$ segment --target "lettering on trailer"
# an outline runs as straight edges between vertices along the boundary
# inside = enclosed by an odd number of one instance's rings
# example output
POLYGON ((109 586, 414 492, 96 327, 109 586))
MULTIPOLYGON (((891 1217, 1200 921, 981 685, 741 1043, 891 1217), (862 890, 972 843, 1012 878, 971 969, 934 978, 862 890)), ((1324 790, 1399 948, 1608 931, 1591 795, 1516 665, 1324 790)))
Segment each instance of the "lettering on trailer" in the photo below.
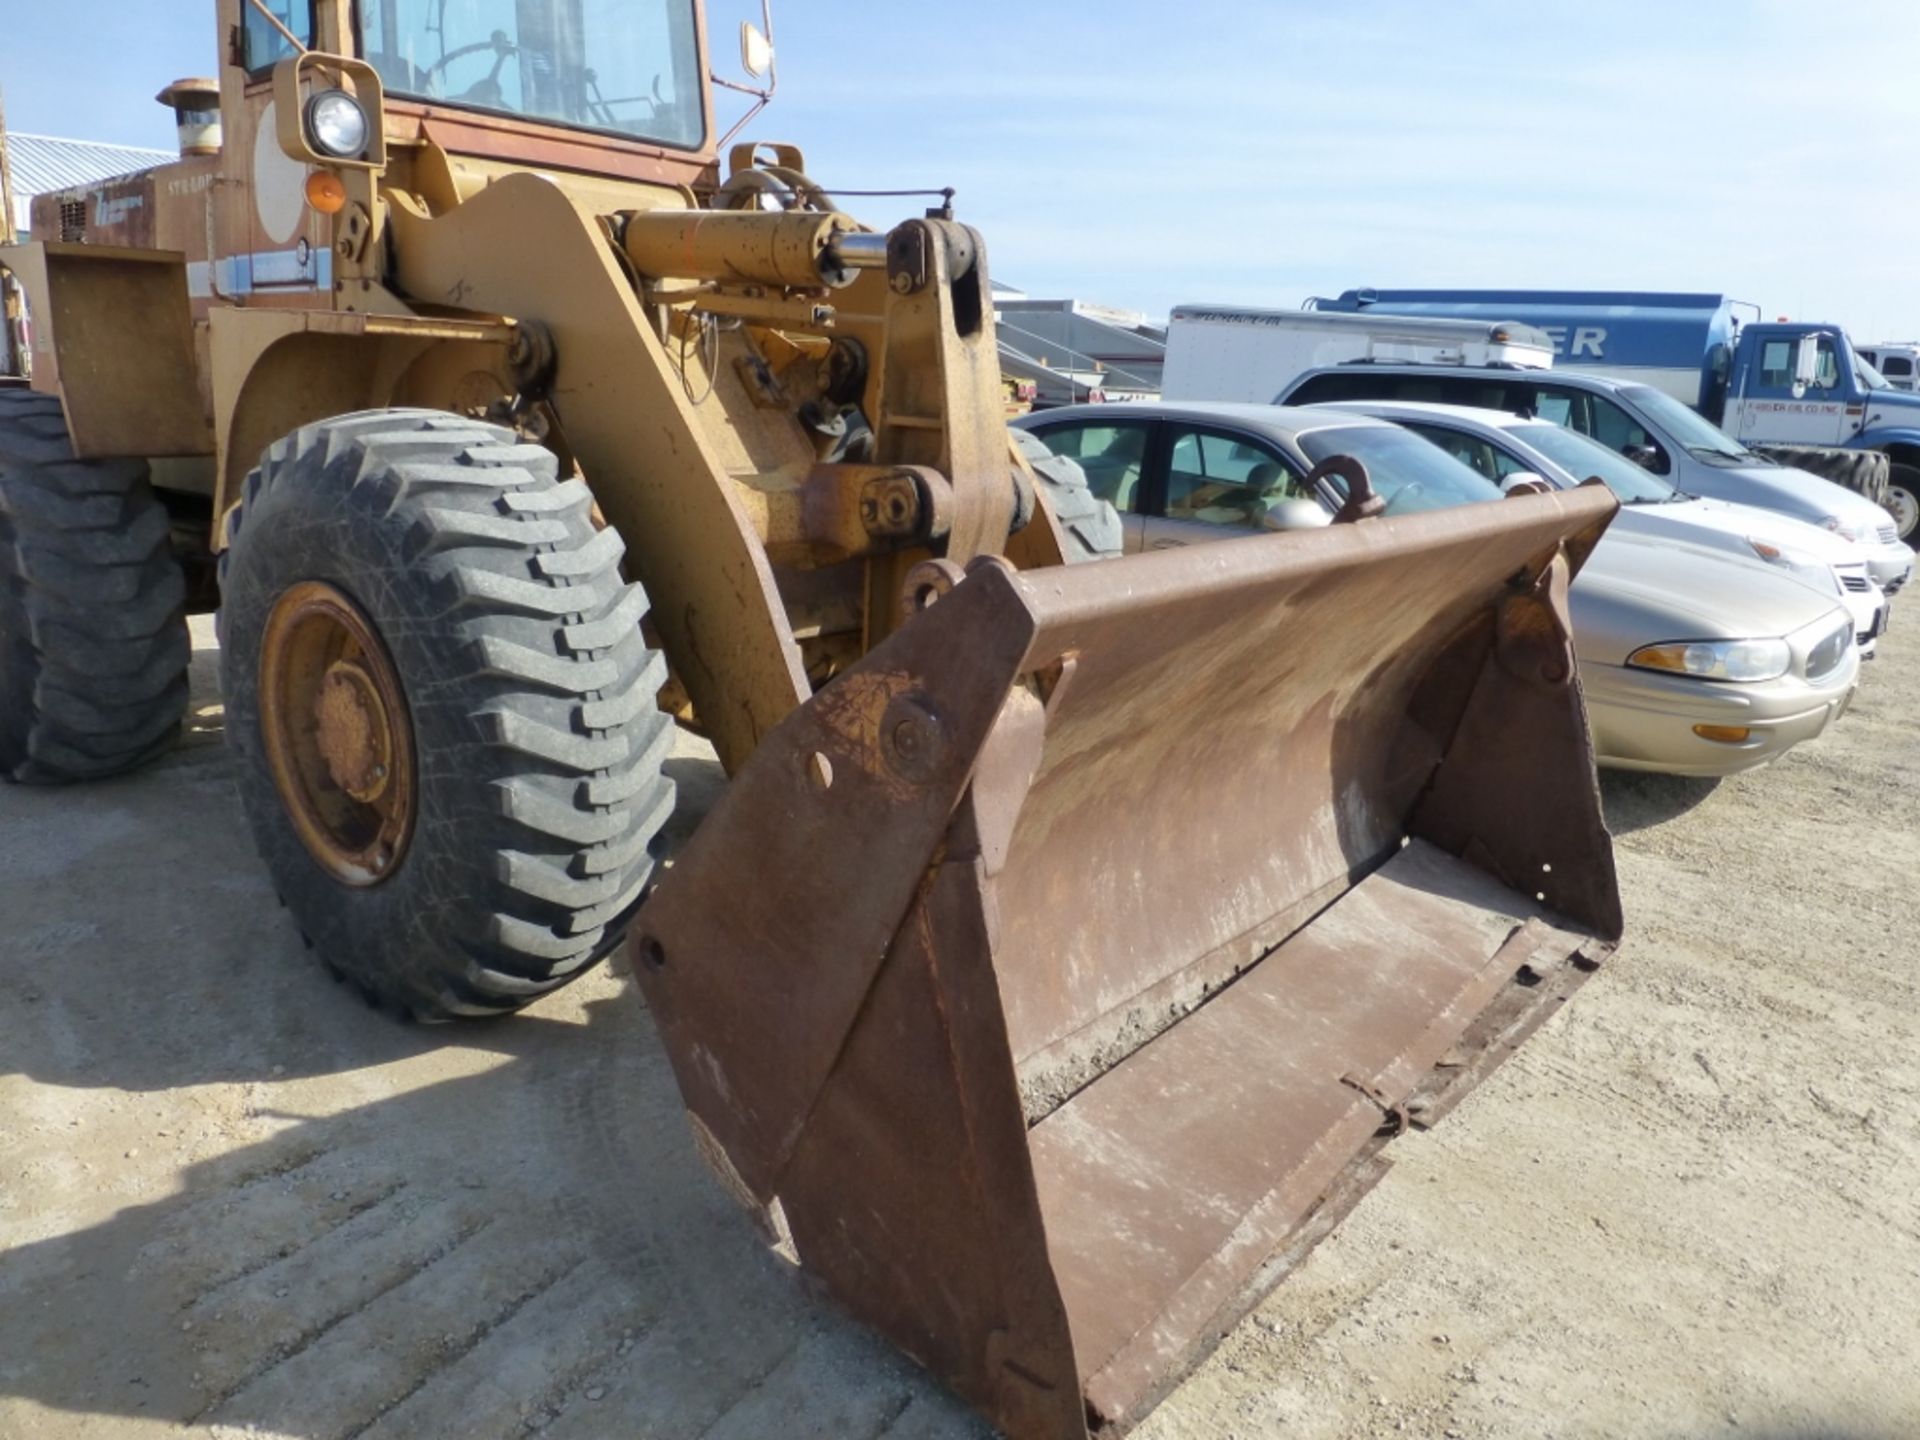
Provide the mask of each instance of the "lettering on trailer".
POLYGON ((1291 326, 1294 322, 1291 314, 1271 314, 1208 310, 1190 310, 1182 309, 1173 314, 1176 319, 1259 326, 1291 326))
MULTIPOLYGON (((1816 402, 1749 399, 1744 402, 1747 409, 1762 413, 1797 415, 1828 415, 1840 413, 1845 407, 1839 402, 1816 402)), ((1860 412, 1857 407, 1848 412, 1856 414, 1860 412)))
POLYGON ((1608 333, 1606 327, 1588 326, 1543 325, 1538 327, 1553 341, 1556 355, 1569 360, 1586 356, 1597 360, 1604 359, 1604 348, 1608 333), (1571 346, 1569 349, 1569 332, 1571 328, 1571 346))

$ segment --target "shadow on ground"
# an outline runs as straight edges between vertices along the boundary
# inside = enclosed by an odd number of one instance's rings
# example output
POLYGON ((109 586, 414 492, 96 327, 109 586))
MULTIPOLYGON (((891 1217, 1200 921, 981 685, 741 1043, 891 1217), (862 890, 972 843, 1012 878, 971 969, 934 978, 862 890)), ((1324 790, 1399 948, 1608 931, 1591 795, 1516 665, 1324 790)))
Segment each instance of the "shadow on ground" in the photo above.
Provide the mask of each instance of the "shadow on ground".
MULTIPOLYGON (((62 1412, 131 1417, 319 1440, 367 1437, 645 1434, 658 1440, 711 1435, 974 1436, 979 1427, 903 1359, 807 1292, 792 1267, 767 1249, 697 1163, 669 1071, 637 1001, 624 993, 590 1003, 585 1024, 512 1022, 487 1028, 488 1069, 322 1117, 260 1110, 287 1125, 278 1135, 182 1170, 178 1193, 74 1233, 12 1247, 0 1261, 0 1418, 14 1399, 62 1412)), ((348 1024, 322 1004, 314 1022, 320 1038, 366 1060, 391 1049, 389 1023, 348 1024)))
POLYGON ((1680 817, 1709 799, 1722 783, 1718 778, 1690 777, 1607 769, 1600 772, 1600 786, 1605 822, 1615 836, 1625 835, 1680 817))
MULTIPOLYGON (((120 1434, 133 1420, 191 1425, 215 1437, 263 1432, 296 1440, 642 1435, 652 1440, 747 1440, 777 1434, 855 1440, 967 1440, 985 1429, 905 1359, 824 1302, 763 1241, 698 1161, 669 1067, 638 994, 605 968, 508 1022, 417 1029, 370 1011, 307 955, 252 849, 221 740, 211 651, 195 656, 195 703, 183 746, 142 774, 70 791, 0 787, 0 1419, 0 1436, 120 1434)), ((686 801, 678 841, 722 787, 710 757, 672 761, 686 801)))

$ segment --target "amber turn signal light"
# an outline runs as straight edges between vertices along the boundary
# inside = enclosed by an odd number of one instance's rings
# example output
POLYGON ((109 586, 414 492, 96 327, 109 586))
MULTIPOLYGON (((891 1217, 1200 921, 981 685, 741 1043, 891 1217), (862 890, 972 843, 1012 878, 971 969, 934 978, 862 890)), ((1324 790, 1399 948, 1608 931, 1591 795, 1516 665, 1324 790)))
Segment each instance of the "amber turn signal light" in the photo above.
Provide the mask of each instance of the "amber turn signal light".
POLYGON ((329 215, 338 214, 347 204, 347 193, 343 181, 335 172, 324 170, 315 170, 308 175, 305 185, 305 193, 308 204, 319 213, 329 215))
POLYGON ((1704 739, 1723 743, 1736 744, 1745 742, 1751 735, 1750 727, 1699 724, 1692 727, 1695 734, 1704 739))

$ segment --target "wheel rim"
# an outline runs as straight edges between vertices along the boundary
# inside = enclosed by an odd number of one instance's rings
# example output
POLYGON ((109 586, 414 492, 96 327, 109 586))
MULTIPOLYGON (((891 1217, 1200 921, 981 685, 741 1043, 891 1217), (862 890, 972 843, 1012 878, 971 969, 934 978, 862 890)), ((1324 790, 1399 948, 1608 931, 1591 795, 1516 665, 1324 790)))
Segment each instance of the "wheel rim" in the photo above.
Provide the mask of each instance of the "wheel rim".
POLYGON ((313 859, 340 883, 360 887, 378 884, 396 869, 411 837, 416 811, 416 771, 410 720, 398 674, 370 622, 350 598, 331 585, 308 581, 291 586, 275 602, 262 636, 259 697, 266 758, 284 810, 313 859))

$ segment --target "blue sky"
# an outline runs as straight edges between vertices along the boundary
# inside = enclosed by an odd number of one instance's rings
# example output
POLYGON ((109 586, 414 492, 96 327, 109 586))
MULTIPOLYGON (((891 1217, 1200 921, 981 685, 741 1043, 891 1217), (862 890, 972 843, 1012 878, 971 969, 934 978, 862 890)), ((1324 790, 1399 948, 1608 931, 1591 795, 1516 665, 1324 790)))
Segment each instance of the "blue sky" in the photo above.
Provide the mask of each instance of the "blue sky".
MULTIPOLYGON (((961 215, 987 234, 995 276, 1036 294, 1076 296, 1160 313, 1185 299, 1283 305, 1360 284, 1724 290, 1773 314, 1841 322, 1860 340, 1920 337, 1920 290, 1907 249, 1920 188, 1920 0, 1863 0, 1818 6, 1772 0, 1609 0, 1603 4, 1404 0, 1328 5, 1279 0, 932 4, 922 0, 775 0, 781 96, 748 134, 802 143, 816 179, 847 188, 955 185, 961 215)), ((210 70, 215 46, 209 0, 0 0, 0 82, 15 129, 168 146, 170 119, 149 97, 176 75, 210 70)), ((713 28, 729 74, 732 24, 746 8, 715 0, 713 28)), ((850 201, 849 208, 878 224, 900 218, 914 202, 850 201)))

